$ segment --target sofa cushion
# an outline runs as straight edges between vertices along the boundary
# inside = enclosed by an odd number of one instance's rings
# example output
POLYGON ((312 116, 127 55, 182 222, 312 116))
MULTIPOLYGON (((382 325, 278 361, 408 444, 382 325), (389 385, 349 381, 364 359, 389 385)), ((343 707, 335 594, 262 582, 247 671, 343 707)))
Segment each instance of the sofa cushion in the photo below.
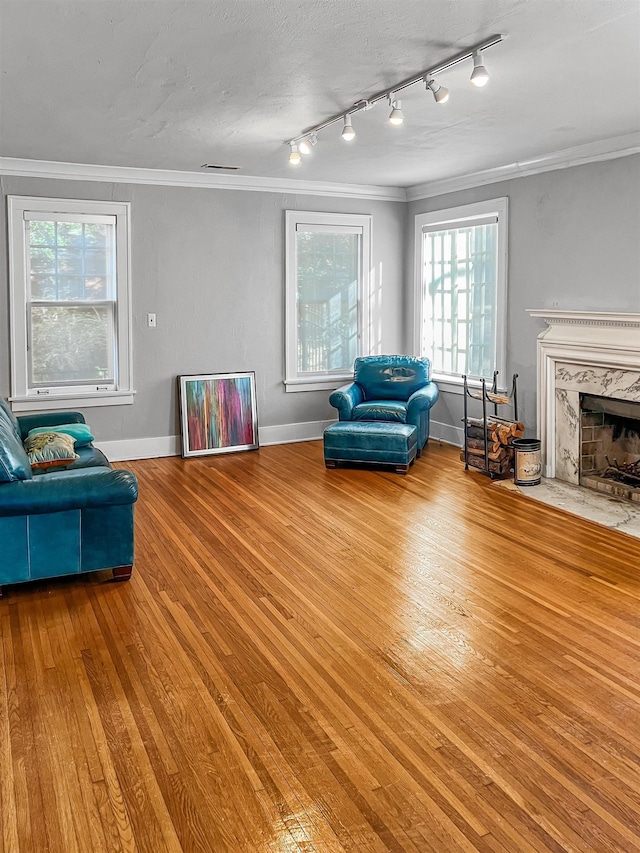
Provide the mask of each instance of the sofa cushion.
POLYGON ((76 446, 77 459, 65 470, 72 470, 96 467, 100 467, 111 468, 109 461, 101 451, 91 445, 79 448, 76 446))
POLYGON ((373 401, 364 402, 355 406, 352 412, 352 420, 357 421, 392 421, 402 423, 406 423, 407 406, 404 402, 392 400, 371 400, 373 401))
POLYGON ((74 439, 69 435, 47 431, 34 435, 30 435, 25 442, 25 448, 32 469, 47 469, 68 466, 77 459, 74 447, 74 439))
POLYGON ((19 438, 16 434, 16 423, 15 419, 4 402, 0 399, 0 484, 20 480, 31 479, 32 475, 29 460, 19 438))
POLYGON ((7 401, 0 397, 0 418, 6 418, 8 422, 12 427, 17 440, 22 441, 19 423, 16 417, 13 413, 7 401))
MULTIPOLYGON (((61 470, 66 471, 72 471, 80 469, 103 468, 111 468, 111 465, 103 453, 92 445, 87 445, 86 447, 76 448, 76 460, 61 470)), ((51 478, 58 469, 33 469, 34 476, 45 474, 51 478)))
POLYGON ((52 426, 41 426, 31 429, 28 434, 28 437, 46 432, 63 433, 70 436, 75 439, 75 448, 76 450, 87 445, 93 441, 94 437, 86 424, 78 423, 73 423, 69 424, 63 424, 52 426))
POLYGON ((34 414, 22 415, 17 418, 21 439, 24 441, 32 429, 39 427, 54 427, 60 424, 85 423, 85 419, 81 412, 64 411, 60 412, 51 411, 34 414))

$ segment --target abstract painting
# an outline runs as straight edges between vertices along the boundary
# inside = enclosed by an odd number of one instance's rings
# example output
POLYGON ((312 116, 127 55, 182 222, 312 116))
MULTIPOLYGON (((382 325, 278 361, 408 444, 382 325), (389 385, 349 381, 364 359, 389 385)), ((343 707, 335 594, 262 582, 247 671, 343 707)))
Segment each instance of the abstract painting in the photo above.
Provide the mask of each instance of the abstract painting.
POLYGON ((255 374, 251 372, 179 376, 180 386, 182 445, 182 457, 188 457, 254 449, 258 448, 258 433, 255 386, 255 374))

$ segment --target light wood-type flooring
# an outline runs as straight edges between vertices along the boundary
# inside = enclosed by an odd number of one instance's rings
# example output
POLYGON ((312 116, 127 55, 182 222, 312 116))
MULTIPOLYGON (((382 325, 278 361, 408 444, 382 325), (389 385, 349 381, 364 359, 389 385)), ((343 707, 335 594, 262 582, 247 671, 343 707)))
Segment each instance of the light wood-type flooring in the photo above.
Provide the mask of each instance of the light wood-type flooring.
POLYGON ((5 853, 101 853, 105 851, 252 853, 341 853, 499 851, 507 853, 639 851, 640 847, 640 561, 638 540, 560 512, 463 471, 454 448, 431 445, 406 477, 382 471, 324 468, 320 441, 196 459, 171 458, 128 463, 139 477, 136 564, 131 582, 111 583, 107 573, 7 589, 0 605, 2 648, 0 663, 0 845, 5 853))

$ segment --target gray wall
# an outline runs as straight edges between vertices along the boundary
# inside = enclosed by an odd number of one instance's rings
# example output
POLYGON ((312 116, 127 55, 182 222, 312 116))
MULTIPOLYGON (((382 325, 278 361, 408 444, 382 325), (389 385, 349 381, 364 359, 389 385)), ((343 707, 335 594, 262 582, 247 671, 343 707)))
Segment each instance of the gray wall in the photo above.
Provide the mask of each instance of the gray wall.
MULTIPOLYGON (((526 308, 640 312, 640 154, 623 158, 544 173, 410 203, 378 202, 282 194, 2 177, 2 230, 6 235, 6 194, 131 201, 134 335, 134 381, 137 392, 134 405, 89 409, 84 413, 101 440, 141 438, 179 434, 175 377, 181 373, 256 370, 259 416, 262 427, 333 418, 327 392, 285 393, 282 383, 284 367, 283 212, 285 208, 373 214, 373 257, 382 295, 382 351, 409 351, 412 344, 413 238, 414 214, 501 196, 509 197, 509 247, 507 373, 518 372, 522 413, 530 435, 536 432, 536 337, 546 326, 525 313, 526 308), (158 313, 158 329, 146 329, 146 312, 158 313)), ((9 344, 6 242, 0 243, 0 395, 9 395, 9 344)), ((433 419, 449 428, 461 426, 461 396, 444 392, 433 413, 433 419)))
MULTIPOLYGON (((504 196, 509 198, 509 243, 507 353, 507 374, 517 372, 521 413, 529 435, 536 435, 536 338, 546 327, 544 321, 530 318, 525 308, 547 308, 608 312, 640 312, 640 154, 619 159, 552 171, 413 202, 408 205, 407 232, 407 304, 406 329, 410 329, 413 286, 414 218, 416 214, 504 196)), ((452 393, 443 393, 432 413, 433 421, 459 428, 462 416, 462 397, 452 393)))
MULTIPOLYGON (((403 347, 405 204, 285 194, 9 177, 2 179, 2 233, 6 234, 6 194, 127 201, 132 203, 133 348, 135 400, 134 405, 86 409, 84 414, 100 440, 131 439, 179 434, 176 379, 178 374, 256 370, 259 424, 269 426, 327 419, 336 415, 328 403, 329 392, 284 393, 284 372, 284 210, 292 209, 373 214, 373 260, 382 300, 382 349, 393 353, 403 347), (156 312, 158 325, 155 330, 146 328, 146 312, 156 312)), ((0 322, 0 395, 9 396, 9 343, 6 238, 1 241, 0 322)))

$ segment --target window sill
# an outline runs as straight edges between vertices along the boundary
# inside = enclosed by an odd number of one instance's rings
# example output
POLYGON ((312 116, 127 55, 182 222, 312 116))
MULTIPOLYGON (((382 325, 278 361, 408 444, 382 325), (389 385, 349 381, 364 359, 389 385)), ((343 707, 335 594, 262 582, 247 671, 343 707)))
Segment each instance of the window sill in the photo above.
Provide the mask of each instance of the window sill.
POLYGON ((98 394, 75 394, 69 393, 50 395, 19 397, 9 397, 12 411, 18 412, 65 410, 73 406, 80 408, 106 406, 129 405, 133 404, 135 391, 111 391, 98 394))
MULTIPOLYGON (((441 392, 463 395, 464 391, 464 385, 462 377, 454 377, 450 375, 439 375, 434 373, 431 378, 436 384, 441 392)), ((468 388, 475 390, 480 390, 482 386, 481 381, 477 379, 468 379, 468 388)), ((498 386, 498 393, 507 393, 507 390, 498 386)), ((487 379, 487 388, 490 389, 492 383, 487 379)))
POLYGON ((337 388, 349 382, 353 381, 353 374, 346 374, 329 377, 318 377, 311 379, 296 379, 284 380, 285 390, 288 393, 294 392, 315 391, 333 391, 337 388))

